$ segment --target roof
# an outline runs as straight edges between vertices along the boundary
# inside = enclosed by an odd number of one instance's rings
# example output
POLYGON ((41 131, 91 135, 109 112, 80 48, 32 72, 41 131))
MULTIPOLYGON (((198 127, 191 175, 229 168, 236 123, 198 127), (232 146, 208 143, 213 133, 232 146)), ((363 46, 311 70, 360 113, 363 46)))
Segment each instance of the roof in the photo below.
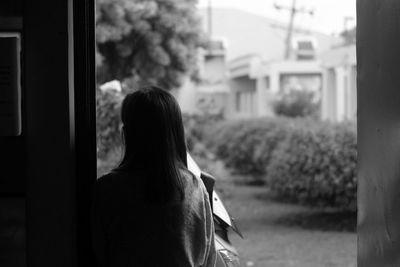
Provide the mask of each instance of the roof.
MULTIPOLYGON (((226 56, 228 61, 249 54, 255 54, 259 55, 265 60, 269 61, 282 60, 284 57, 286 30, 287 24, 273 20, 266 17, 236 9, 220 8, 214 8, 212 13, 213 17, 213 24, 212 35, 215 37, 221 37, 227 39, 227 52, 226 56)), ((312 35, 318 41, 318 49, 317 54, 320 54, 328 50, 334 45, 340 42, 340 38, 317 32, 295 28, 295 35, 312 35)), ((199 9, 200 14, 203 18, 204 29, 207 29, 207 9, 199 9)))
POLYGON ((347 65, 356 65, 356 47, 355 43, 350 45, 342 46, 341 47, 337 47, 321 55, 321 64, 322 66, 327 68, 331 67, 347 65))

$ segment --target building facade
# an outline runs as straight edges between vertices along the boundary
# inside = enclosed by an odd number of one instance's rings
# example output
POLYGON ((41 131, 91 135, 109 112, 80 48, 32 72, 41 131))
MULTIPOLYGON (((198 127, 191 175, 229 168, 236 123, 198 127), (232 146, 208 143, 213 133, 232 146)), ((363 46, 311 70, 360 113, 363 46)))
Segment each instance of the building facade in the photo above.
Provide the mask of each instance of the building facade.
POLYGON ((285 36, 287 29, 287 25, 259 16, 238 10, 222 9, 214 9, 213 14, 213 26, 210 47, 199 54, 200 82, 196 84, 188 79, 176 95, 183 111, 187 113, 212 112, 220 112, 227 118, 247 118, 267 116, 274 116, 273 106, 276 99, 279 95, 292 90, 308 90, 313 92, 321 102, 324 70, 320 60, 322 55, 341 42, 340 38, 304 29, 294 28, 289 58, 285 58, 285 39, 278 36, 285 36), (243 22, 238 25, 237 21, 243 22))
POLYGON ((320 61, 315 59, 307 60, 295 60, 297 59, 274 61, 263 61, 261 57, 254 55, 249 55, 237 59, 230 62, 229 66, 230 106, 228 114, 230 118, 245 118, 269 116, 274 116, 274 112, 273 108, 274 102, 280 94, 288 93, 292 90, 301 90, 313 92, 316 98, 319 99, 321 94, 323 69, 321 67, 320 61))
POLYGON ((198 57, 198 73, 199 79, 196 83, 189 78, 191 77, 186 77, 184 84, 179 88, 175 94, 183 112, 190 114, 196 113, 199 114, 212 114, 226 116, 228 104, 229 91, 226 62, 226 45, 223 39, 212 39, 207 48, 199 50, 198 57))
POLYGON ((356 46, 354 44, 335 48, 325 54, 321 58, 321 66, 323 69, 323 80, 322 103, 322 119, 335 122, 346 121, 355 121, 357 117, 357 74, 356 51, 356 46))

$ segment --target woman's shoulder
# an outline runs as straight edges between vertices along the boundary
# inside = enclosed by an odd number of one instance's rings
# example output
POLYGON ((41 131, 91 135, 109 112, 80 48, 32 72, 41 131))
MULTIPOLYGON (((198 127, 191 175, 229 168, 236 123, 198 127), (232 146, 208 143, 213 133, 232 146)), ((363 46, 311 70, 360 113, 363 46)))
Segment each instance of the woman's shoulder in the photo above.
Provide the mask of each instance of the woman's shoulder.
POLYGON ((116 180, 120 179, 121 175, 122 174, 113 170, 109 172, 97 178, 97 179, 95 182, 95 187, 105 187, 115 183, 116 180))
POLYGON ((140 186, 137 184, 144 180, 142 179, 145 175, 143 172, 139 171, 127 171, 115 169, 108 173, 98 178, 95 183, 95 188, 104 188, 107 190, 112 190, 113 188, 117 188, 127 186, 136 186, 134 187, 140 186))
POLYGON ((186 186, 189 190, 198 192, 202 194, 207 193, 207 191, 203 182, 201 178, 192 173, 191 171, 187 169, 183 169, 182 172, 182 173, 184 177, 187 182, 186 186))
POLYGON ((188 183, 190 185, 195 184, 193 185, 198 185, 199 181, 201 181, 202 180, 198 177, 196 175, 186 168, 180 168, 181 174, 188 183))
POLYGON ((129 171, 118 171, 114 170, 97 179, 94 185, 94 193, 97 198, 105 200, 109 202, 117 205, 121 203, 132 203, 141 199, 145 199, 146 193, 144 189, 144 184, 145 178, 143 172, 129 171))

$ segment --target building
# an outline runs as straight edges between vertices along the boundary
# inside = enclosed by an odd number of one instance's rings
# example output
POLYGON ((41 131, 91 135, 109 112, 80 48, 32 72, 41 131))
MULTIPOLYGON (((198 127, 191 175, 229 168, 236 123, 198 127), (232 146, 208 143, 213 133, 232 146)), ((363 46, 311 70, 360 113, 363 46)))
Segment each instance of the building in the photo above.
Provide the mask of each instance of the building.
POLYGON ((326 120, 337 122, 346 120, 355 121, 357 117, 357 79, 356 44, 352 44, 335 48, 325 54, 321 58, 321 65, 323 69, 323 74, 322 109, 322 118, 326 120))
MULTIPOLYGON (((339 44, 341 40, 336 37, 295 27, 293 32, 292 51, 289 59, 285 61, 285 38, 287 31, 286 23, 278 22, 265 17, 234 9, 215 8, 212 12, 212 31, 213 49, 203 52, 200 56, 201 83, 197 84, 187 81, 180 90, 178 99, 184 112, 190 113, 211 110, 218 110, 228 118, 234 118, 268 116, 274 115, 272 106, 277 94, 290 90, 313 90, 319 97, 322 89, 322 77, 323 71, 319 60, 320 56, 328 51, 331 47, 339 44)), ((206 9, 201 9, 199 14, 205 18, 207 14, 206 9)), ((204 18, 204 30, 208 27, 204 18)))
POLYGON ((320 57, 334 46, 340 43, 342 39, 321 33, 295 27, 293 33, 291 52, 289 59, 285 60, 285 39, 287 31, 286 23, 278 22, 265 17, 234 9, 217 8, 213 10, 213 35, 222 36, 226 39, 226 53, 228 77, 228 82, 230 91, 226 113, 228 118, 235 118, 269 116, 274 116, 273 103, 279 94, 291 90, 310 90, 314 92, 317 98, 321 98, 323 69, 320 63, 320 57), (234 23, 241 20, 242 24, 234 23))
MULTIPOLYGON (((213 8, 212 13, 212 35, 214 38, 223 39, 226 45, 226 60, 229 62, 237 58, 250 54, 255 54, 267 61, 283 60, 285 52, 285 41, 287 30, 287 25, 286 18, 282 21, 277 21, 264 16, 259 15, 237 9, 229 8, 213 8)), ((340 44, 341 39, 330 35, 294 26, 294 35, 293 41, 296 42, 304 36, 313 36, 309 39, 316 47, 317 57, 329 50, 334 46, 340 44)), ((203 28, 207 31, 207 9, 199 9, 199 13, 202 18, 203 24, 203 28)), ((311 45, 307 42, 305 45, 311 45)))
POLYGON ((270 116, 274 116, 273 106, 274 102, 279 95, 290 92, 292 90, 303 90, 313 92, 315 101, 321 101, 322 83, 323 70, 319 61, 320 53, 317 38, 311 34, 297 34, 293 40, 289 59, 283 59, 283 51, 285 46, 281 43, 281 58, 266 60, 261 56, 256 54, 240 57, 233 60, 228 64, 229 72, 229 82, 231 90, 229 117, 234 118, 270 116))
POLYGON ((179 88, 176 94, 179 103, 183 112, 190 114, 197 113, 206 114, 217 114, 225 116, 227 111, 229 92, 226 59, 226 44, 224 40, 213 38, 206 49, 201 49, 199 52, 198 64, 199 74, 198 72, 199 80, 195 82, 188 77, 181 88, 179 88))
POLYGON ((294 60, 269 62, 263 61, 259 56, 249 56, 237 59, 231 62, 229 66, 229 84, 231 89, 229 115, 230 118, 246 118, 251 117, 274 116, 273 103, 279 94, 293 90, 309 90, 313 92, 318 99, 322 88, 322 69, 318 60, 312 60, 298 61, 294 60))

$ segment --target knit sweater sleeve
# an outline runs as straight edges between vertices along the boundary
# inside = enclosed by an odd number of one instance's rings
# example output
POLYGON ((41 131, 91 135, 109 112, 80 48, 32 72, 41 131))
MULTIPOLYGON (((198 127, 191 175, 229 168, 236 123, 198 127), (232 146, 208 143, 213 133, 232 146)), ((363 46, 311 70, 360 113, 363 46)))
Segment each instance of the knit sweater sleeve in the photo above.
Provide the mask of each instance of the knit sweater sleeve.
POLYGON ((204 263, 201 267, 214 267, 216 263, 216 258, 215 237, 215 232, 214 225, 213 216, 209 199, 209 196, 203 184, 204 199, 205 207, 204 205, 205 212, 204 210, 205 216, 205 226, 206 240, 207 244, 206 247, 205 259, 204 263))

